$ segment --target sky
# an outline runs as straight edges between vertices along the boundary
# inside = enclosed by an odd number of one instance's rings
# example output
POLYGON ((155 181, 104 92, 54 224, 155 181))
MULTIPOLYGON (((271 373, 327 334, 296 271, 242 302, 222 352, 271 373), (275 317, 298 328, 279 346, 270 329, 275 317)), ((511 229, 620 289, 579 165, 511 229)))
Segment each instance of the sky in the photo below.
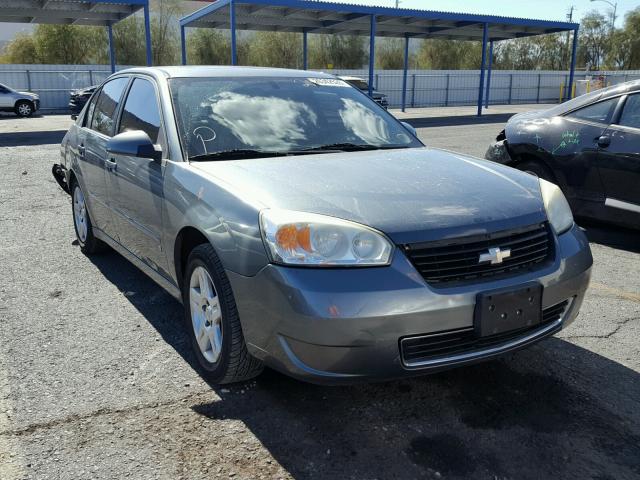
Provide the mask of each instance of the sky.
MULTIPOLYGON (((593 1, 587 0, 432 0, 400 0, 400 7, 420 9, 449 11, 541 19, 550 20, 566 20, 566 16, 571 6, 574 6, 574 21, 578 21, 586 13, 592 10, 597 10, 607 16, 611 16, 611 7, 602 0, 593 1)), ((3 24, 0 30, 0 42, 10 40, 19 31, 30 31, 32 26, 25 24, 3 24)), ((616 26, 622 26, 624 21, 624 14, 640 4, 640 0, 618 0, 616 26)), ((331 0, 343 3, 356 3, 380 6, 395 6, 395 0, 331 0)), ((205 2, 198 2, 204 6, 205 2)), ((194 5, 195 1, 189 4, 194 5)), ((613 4, 615 0, 610 0, 613 4)))

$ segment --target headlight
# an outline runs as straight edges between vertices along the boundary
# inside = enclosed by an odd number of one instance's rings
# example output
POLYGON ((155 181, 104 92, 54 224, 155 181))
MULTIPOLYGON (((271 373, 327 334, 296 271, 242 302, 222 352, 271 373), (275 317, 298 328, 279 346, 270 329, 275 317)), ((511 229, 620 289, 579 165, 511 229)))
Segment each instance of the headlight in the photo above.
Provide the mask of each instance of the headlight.
POLYGON ((303 266, 364 266, 385 265, 389 264, 393 246, 382 234, 366 226, 345 220, 323 215, 284 210, 266 209, 260 213, 260 224, 263 237, 272 259, 276 263, 303 266))
POLYGON ((573 216, 569 205, 564 195, 559 187, 552 183, 540 178, 539 180, 542 196, 548 219, 553 228, 558 235, 563 233, 570 229, 573 224, 573 216))

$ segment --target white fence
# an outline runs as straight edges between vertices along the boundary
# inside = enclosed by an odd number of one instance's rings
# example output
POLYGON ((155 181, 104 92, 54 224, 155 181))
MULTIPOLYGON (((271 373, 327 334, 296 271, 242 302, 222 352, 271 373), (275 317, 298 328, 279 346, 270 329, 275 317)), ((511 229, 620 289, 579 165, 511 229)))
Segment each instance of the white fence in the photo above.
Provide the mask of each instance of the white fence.
MULTIPOLYGON (((33 91, 40 95, 42 110, 63 111, 67 109, 70 90, 102 82, 110 73, 109 65, 0 65, 0 82, 16 89, 33 91)), ((408 73, 406 107, 447 106, 472 105, 477 104, 479 81, 479 70, 456 70, 446 71, 410 70, 408 73)), ((503 71, 493 70, 491 78, 490 104, 542 103, 553 103, 559 101, 562 87, 568 84, 569 72, 553 71, 503 71)), ((376 89, 388 95, 391 107, 401 106, 403 74, 402 70, 386 70, 376 72, 374 83, 376 89)), ((640 79, 640 71, 615 72, 576 72, 576 80, 581 80, 589 76, 604 75, 605 84, 615 84, 634 79, 640 79)), ((333 70, 334 74, 353 75, 368 78, 367 70, 333 70)))

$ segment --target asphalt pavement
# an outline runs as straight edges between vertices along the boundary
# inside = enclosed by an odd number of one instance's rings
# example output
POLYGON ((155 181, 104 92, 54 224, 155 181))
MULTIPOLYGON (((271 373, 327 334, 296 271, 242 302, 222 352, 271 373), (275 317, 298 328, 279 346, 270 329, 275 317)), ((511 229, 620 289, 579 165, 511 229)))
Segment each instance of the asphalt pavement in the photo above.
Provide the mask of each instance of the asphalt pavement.
MULTIPOLYGON (((593 281, 577 321, 555 337, 495 361, 410 380, 343 387, 321 387, 298 382, 271 371, 246 384, 221 388, 207 384, 199 374, 181 320, 181 305, 115 252, 86 258, 75 243, 69 197, 57 186, 49 170, 60 154, 58 143, 70 120, 63 115, 20 120, 7 116, 0 117, 0 480, 27 479, 200 478, 269 479, 463 479, 640 479, 640 233, 599 225, 585 225, 594 255, 593 281)), ((446 110, 410 113, 404 117, 420 127, 419 134, 428 145, 481 156, 511 113, 528 107, 498 107, 479 123, 463 111, 446 110)))

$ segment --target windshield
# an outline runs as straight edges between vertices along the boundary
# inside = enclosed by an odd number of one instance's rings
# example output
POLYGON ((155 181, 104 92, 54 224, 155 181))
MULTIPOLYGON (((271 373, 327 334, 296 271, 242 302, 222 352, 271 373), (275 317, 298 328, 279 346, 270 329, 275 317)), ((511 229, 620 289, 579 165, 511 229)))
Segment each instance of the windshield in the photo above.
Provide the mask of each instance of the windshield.
POLYGON ((180 138, 184 149, 190 159, 217 159, 249 157, 264 153, 290 155, 319 151, 421 147, 421 143, 396 120, 365 95, 341 80, 324 78, 250 77, 233 78, 222 77, 170 79, 170 87, 180 138))

